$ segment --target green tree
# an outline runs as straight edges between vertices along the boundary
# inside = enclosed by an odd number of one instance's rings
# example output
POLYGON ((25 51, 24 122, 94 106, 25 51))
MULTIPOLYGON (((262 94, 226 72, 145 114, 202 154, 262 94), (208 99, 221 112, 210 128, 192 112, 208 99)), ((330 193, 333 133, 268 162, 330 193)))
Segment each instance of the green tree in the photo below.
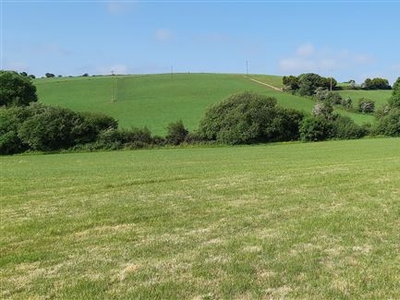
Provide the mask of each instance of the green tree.
POLYGON ((391 109, 387 112, 387 113, 379 118, 376 130, 377 134, 381 134, 383 135, 399 137, 400 135, 400 107, 395 107, 391 109))
POLYGON ((284 76, 282 81, 285 87, 285 90, 288 91, 295 91, 299 89, 299 82, 298 77, 291 75, 289 76, 284 76))
POLYGON ((396 136, 396 137, 400 136, 400 78, 399 76, 393 86, 392 97, 388 100, 388 104, 378 111, 376 115, 378 120, 376 128, 376 133, 391 136, 396 136))
POLYGON ((25 76, 13 71, 0 71, 0 106, 4 106, 8 107, 13 106, 26 106, 30 103, 38 100, 36 92, 36 88, 31 81, 30 77, 25 76))
POLYGON ((326 78, 314 73, 307 73, 297 76, 299 77, 291 76, 283 76, 283 83, 285 87, 284 90, 294 93, 298 93, 301 96, 313 96, 316 92, 325 90, 330 91, 334 89, 337 85, 337 81, 332 77, 326 78))
POLYGON ((319 87, 321 88, 330 89, 332 82, 332 88, 336 87, 337 82, 336 80, 329 78, 325 78, 320 76, 320 75, 313 73, 305 73, 307 74, 302 74, 298 77, 299 79, 299 89, 298 91, 301 96, 312 96, 319 87))
POLYGON ((391 87, 389 84, 388 80, 383 78, 372 78, 374 79, 367 78, 362 85, 363 88, 366 89, 370 90, 383 89, 391 89, 391 87))
POLYGON ((395 107, 400 108, 400 78, 399 76, 393 86, 392 97, 390 98, 389 103, 390 107, 395 107))

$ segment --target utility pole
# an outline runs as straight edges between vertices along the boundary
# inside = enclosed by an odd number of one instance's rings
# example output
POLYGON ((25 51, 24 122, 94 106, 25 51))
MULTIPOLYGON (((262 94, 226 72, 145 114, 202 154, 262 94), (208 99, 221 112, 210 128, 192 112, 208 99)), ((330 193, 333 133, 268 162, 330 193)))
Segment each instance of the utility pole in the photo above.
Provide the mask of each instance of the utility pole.
POLYGON ((248 60, 246 60, 246 75, 248 78, 248 60))
POLYGON ((171 66, 171 78, 173 81, 173 66, 171 66))

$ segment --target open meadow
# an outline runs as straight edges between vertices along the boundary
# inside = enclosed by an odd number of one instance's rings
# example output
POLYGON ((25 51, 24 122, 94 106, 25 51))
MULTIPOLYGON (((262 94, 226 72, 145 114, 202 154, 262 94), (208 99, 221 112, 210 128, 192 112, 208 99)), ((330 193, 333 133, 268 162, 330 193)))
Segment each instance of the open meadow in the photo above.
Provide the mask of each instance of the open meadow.
POLYGON ((289 299, 400 299, 400 139, 370 139, 313 143, 285 143, 243 147, 185 148, 133 151, 14 156, 0 157, 1 185, 0 298, 5 299, 289 299))
POLYGON ((392 93, 392 90, 342 90, 344 91, 339 91, 339 94, 344 98, 350 97, 352 100, 355 107, 358 105, 358 101, 362 98, 366 98, 375 101, 375 104, 377 108, 381 107, 385 104, 387 104, 387 100, 391 97, 392 93))
MULTIPOLYGON (((36 79, 34 82, 37 87, 39 100, 45 104, 56 105, 69 108, 75 111, 92 111, 104 113, 117 119, 121 128, 140 127, 147 126, 153 134, 166 135, 168 124, 181 119, 189 130, 195 130, 208 107, 212 104, 219 102, 235 93, 246 91, 250 91, 276 98, 281 106, 311 113, 314 104, 313 100, 277 91, 254 81, 244 75, 238 74, 191 74, 130 75, 124 76, 110 76, 36 79)), ((281 88, 282 86, 282 77, 266 75, 249 75, 262 82, 281 88)), ((339 113, 349 115, 356 123, 361 124, 374 121, 374 116, 348 112, 340 109, 339 113)))

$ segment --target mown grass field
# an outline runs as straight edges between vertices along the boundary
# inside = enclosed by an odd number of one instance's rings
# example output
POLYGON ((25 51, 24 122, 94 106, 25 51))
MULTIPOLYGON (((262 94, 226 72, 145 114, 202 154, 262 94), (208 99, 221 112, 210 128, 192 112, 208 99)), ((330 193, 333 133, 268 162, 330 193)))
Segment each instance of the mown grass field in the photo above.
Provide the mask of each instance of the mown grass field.
POLYGON ((400 299, 400 139, 366 139, 353 141, 337 141, 317 143, 288 143, 259 146, 173 149, 95 153, 83 153, 0 157, 1 179, 1 261, 1 299, 294 299, 400 299))
MULTIPOLYGON (((65 107, 78 111, 95 111, 104 113, 112 116, 118 120, 121 127, 126 128, 147 126, 154 134, 165 135, 168 124, 181 119, 190 130, 195 130, 198 126, 199 121, 203 116, 206 110, 211 104, 219 102, 233 94, 244 91, 251 91, 277 98, 279 105, 303 111, 308 113, 312 111, 314 104, 312 100, 275 91, 265 86, 250 80, 243 75, 237 74, 173 74, 158 74, 160 75, 131 76, 118 76, 41 79, 35 80, 39 98, 43 103, 65 107)), ((281 77, 277 76, 250 75, 258 80, 278 87, 282 86, 281 77)), ((350 116, 359 124, 373 122, 374 117, 366 115, 344 112, 350 116)))

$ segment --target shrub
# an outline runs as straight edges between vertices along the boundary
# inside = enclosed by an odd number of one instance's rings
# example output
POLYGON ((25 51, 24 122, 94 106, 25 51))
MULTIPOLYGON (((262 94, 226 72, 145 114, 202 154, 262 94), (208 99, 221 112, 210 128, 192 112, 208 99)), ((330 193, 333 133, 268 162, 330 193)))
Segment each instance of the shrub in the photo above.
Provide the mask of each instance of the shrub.
POLYGON ((392 96, 389 101, 389 106, 391 107, 395 107, 400 108, 400 78, 399 76, 393 86, 392 96))
POLYGON ((315 91, 315 98, 318 100, 323 101, 328 99, 330 94, 329 90, 322 87, 318 87, 315 91))
POLYGON ((70 134, 74 137, 74 144, 81 144, 90 143, 97 140, 100 132, 104 130, 112 128, 117 130, 118 126, 118 122, 113 118, 109 116, 98 113, 89 113, 85 112, 83 113, 79 113, 81 116, 80 122, 76 122, 70 134))
POLYGON ((383 135, 399 137, 400 135, 400 108, 392 108, 388 113, 380 117, 377 124, 376 131, 377 134, 381 134, 383 135))
POLYGON ((371 100, 364 98, 362 98, 359 100, 358 107, 359 112, 366 113, 373 113, 375 109, 375 102, 371 100))
POLYGON ((19 129, 25 120, 31 116, 31 112, 24 107, 12 107, 7 109, 5 108, 0 108, 0 154, 11 154, 20 153, 25 151, 30 147, 26 144, 19 138, 18 133, 19 129))
POLYGON ((341 104, 342 100, 343 100, 339 93, 334 92, 330 92, 328 100, 333 104, 341 104))
POLYGON ((345 98, 347 99, 343 99, 341 100, 341 104, 344 108, 348 109, 351 109, 353 107, 352 100, 350 97, 345 98))
POLYGON ((335 138, 340 139, 355 139, 360 138, 366 135, 367 133, 366 129, 354 123, 354 122, 351 118, 346 116, 336 115, 336 116, 332 122, 333 128, 333 132, 332 136, 335 138))
POLYGON ((121 149, 123 145, 123 141, 121 132, 117 129, 113 128, 108 129, 101 132, 100 133, 97 140, 93 145, 93 149, 115 150, 121 149))
POLYGON ((42 113, 34 115, 23 123, 19 131, 18 135, 24 143, 28 144, 33 150, 50 151, 62 149, 66 149, 74 145, 75 145, 75 138, 72 134, 75 123, 82 123, 83 121, 80 117, 69 110, 56 107, 46 107, 45 111, 42 113))
POLYGON ((152 145, 154 142, 150 131, 147 127, 141 128, 132 127, 130 130, 124 129, 120 130, 116 128, 110 128, 101 132, 97 141, 94 146, 95 149, 118 150, 124 148, 137 149, 146 148, 152 145))
POLYGON ((149 147, 147 146, 152 145, 153 141, 152 137, 151 132, 147 127, 141 128, 133 127, 129 130, 121 130, 120 135, 121 139, 121 143, 124 144, 125 147, 133 149, 139 149, 149 147))
POLYGON ((323 116, 311 116, 304 119, 301 124, 300 129, 300 139, 303 141, 321 141, 326 140, 332 137, 334 132, 334 127, 331 121, 327 119, 323 116))
POLYGON ((166 136, 166 143, 174 145, 178 145, 184 142, 189 132, 184 126, 184 125, 181 119, 179 121, 172 123, 169 124, 167 128, 168 132, 166 136))
POLYGON ((327 102, 319 102, 315 104, 312 111, 313 116, 326 118, 327 119, 331 119, 332 117, 333 112, 333 108, 331 104, 327 102))
POLYGON ((299 135, 298 129, 300 121, 304 116, 300 113, 278 107, 276 99, 248 92, 244 92, 231 96, 219 103, 210 107, 203 118, 200 122, 199 130, 199 134, 204 140, 221 142, 231 144, 246 144, 289 140, 296 139, 299 135))
POLYGON ((40 104, 34 104, 27 108, 30 115, 21 125, 18 130, 18 137, 33 150, 46 151, 51 151, 65 149, 81 144, 90 143, 96 141, 100 132, 105 129, 117 127, 117 121, 110 117, 98 114, 82 113, 78 113, 68 109, 57 107, 47 106, 40 104))

